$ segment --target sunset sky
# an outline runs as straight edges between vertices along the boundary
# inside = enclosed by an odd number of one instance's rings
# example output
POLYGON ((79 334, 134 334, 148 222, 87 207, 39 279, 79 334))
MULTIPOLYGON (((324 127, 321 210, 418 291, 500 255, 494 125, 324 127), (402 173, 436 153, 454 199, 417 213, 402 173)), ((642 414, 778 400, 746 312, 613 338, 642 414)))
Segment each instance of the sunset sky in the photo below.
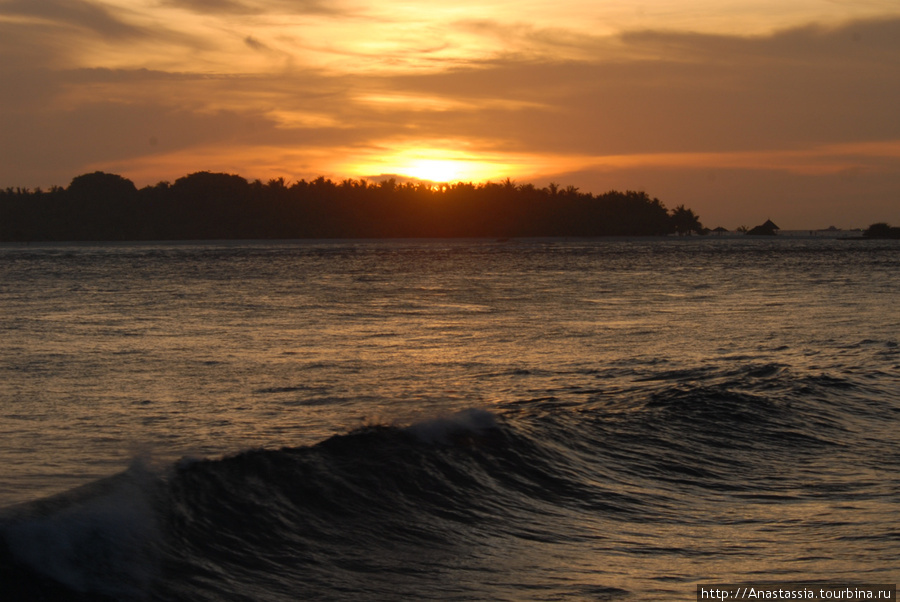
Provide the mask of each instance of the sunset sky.
POLYGON ((708 227, 755 225, 770 218, 783 228, 864 227, 878 220, 900 225, 900 3, 896 0, 468 0, 416 2, 391 0, 0 0, 0 187, 67 185, 74 176, 98 169, 124 175, 141 187, 202 170, 234 172, 250 179, 383 178, 388 174, 434 180, 556 182, 597 193, 613 189, 645 190, 671 207, 686 203, 708 227))

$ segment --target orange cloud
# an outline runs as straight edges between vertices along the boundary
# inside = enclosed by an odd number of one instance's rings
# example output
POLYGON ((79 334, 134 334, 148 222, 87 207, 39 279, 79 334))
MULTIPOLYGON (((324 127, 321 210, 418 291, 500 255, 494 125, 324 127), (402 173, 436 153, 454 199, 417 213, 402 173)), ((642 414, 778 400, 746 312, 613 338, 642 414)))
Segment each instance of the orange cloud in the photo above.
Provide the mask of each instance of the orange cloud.
POLYGON ((66 184, 74 175, 103 167, 147 184, 204 169, 237 172, 252 178, 349 177, 385 173, 470 180, 512 178, 524 180, 590 173, 586 181, 636 188, 625 176, 651 172, 661 195, 684 172, 705 170, 821 178, 821 195, 833 194, 829 176, 846 172, 857 173, 857 187, 883 190, 881 175, 898 173, 900 87, 895 58, 900 52, 900 8, 881 4, 816 3, 818 24, 810 25, 809 2, 794 3, 766 19, 771 0, 721 4, 716 16, 670 0, 649 0, 640 11, 631 3, 563 0, 550 10, 542 3, 495 1, 434 2, 422 9, 390 0, 381 3, 274 0, 164 0, 153 4, 134 0, 9 0, 0 3, 0 114, 0 186, 66 184))
POLYGON ((585 161, 578 169, 592 168, 601 169, 629 169, 639 167, 683 168, 702 169, 736 169, 782 171, 800 174, 833 174, 849 170, 868 171, 894 170, 900 167, 900 140, 879 142, 834 144, 792 150, 750 151, 705 153, 688 152, 684 153, 658 153, 606 156, 585 161))

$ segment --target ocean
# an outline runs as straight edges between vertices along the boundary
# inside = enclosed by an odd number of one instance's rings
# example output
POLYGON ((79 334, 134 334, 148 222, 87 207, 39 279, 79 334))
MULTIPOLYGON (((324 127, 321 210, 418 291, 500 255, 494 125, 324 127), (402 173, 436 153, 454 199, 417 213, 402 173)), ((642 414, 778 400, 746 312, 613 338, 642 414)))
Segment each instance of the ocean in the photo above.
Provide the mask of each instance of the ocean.
POLYGON ((699 237, 620 240, 423 240, 1 245, 0 257, 0 593, 11 600, 279 601, 310 600, 695 600, 698 583, 897 583, 900 579, 900 241, 782 237, 699 237))

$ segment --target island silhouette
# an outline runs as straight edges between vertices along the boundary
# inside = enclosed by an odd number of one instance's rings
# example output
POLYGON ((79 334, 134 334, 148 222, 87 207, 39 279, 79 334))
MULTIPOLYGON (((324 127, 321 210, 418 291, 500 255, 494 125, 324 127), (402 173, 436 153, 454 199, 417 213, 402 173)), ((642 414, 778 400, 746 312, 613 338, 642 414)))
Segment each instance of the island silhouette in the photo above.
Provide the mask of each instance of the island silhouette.
MULTIPOLYGON (((363 179, 345 179, 338 182, 323 177, 289 183, 283 178, 250 181, 238 175, 205 171, 138 189, 132 181, 120 175, 98 171, 74 177, 67 189, 55 185, 48 190, 15 188, 0 189, 0 242, 61 241, 190 240, 342 238, 464 238, 567 237, 700 235, 729 232, 725 228, 705 229, 696 213, 682 204, 669 211, 661 201, 642 191, 611 191, 598 195, 554 183, 542 188, 512 181, 476 183, 398 182, 394 176, 374 183, 363 179)), ((866 238, 900 238, 900 228, 878 222, 863 233, 866 238)), ((779 228, 770 220, 751 229, 741 225, 738 234, 774 236, 779 228)))
POLYGON ((612 191, 597 195, 554 184, 541 188, 508 180, 501 182, 436 184, 421 182, 398 182, 394 177, 376 183, 351 179, 336 182, 324 177, 287 183, 283 178, 249 181, 239 175, 202 171, 140 189, 124 176, 97 171, 75 177, 67 188, 55 187, 48 190, 8 189, 0 192, 0 241, 62 241, 345 238, 445 238, 468 237, 495 238, 528 237, 660 236, 706 232, 696 214, 682 205, 669 211, 661 201, 641 191, 612 191))
POLYGON ((863 234, 864 238, 879 239, 900 239, 900 227, 891 227, 889 224, 881 222, 870 225, 863 234))

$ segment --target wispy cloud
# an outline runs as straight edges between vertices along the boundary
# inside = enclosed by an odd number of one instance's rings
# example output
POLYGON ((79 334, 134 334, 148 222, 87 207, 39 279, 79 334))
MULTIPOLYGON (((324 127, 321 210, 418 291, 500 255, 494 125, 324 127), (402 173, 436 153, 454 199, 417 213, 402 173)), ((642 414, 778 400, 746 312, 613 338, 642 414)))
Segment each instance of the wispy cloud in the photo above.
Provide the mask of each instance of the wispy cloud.
POLYGON ((204 14, 231 14, 235 15, 258 14, 264 10, 259 6, 255 6, 251 3, 243 2, 236 0, 162 0, 161 4, 166 6, 185 9, 194 12, 204 14))
POLYGON ((258 15, 276 12, 292 14, 339 14, 344 12, 339 6, 339 1, 325 2, 318 0, 162 0, 162 5, 170 7, 183 9, 202 14, 211 15, 258 15))
POLYGON ((254 50, 262 51, 269 50, 269 47, 252 36, 247 35, 244 39, 244 43, 249 47, 254 50))
POLYGON ((7 0, 0 3, 0 15, 32 18, 47 23, 84 29, 94 34, 113 39, 140 37, 146 34, 145 30, 128 23, 102 4, 85 0, 7 0))

